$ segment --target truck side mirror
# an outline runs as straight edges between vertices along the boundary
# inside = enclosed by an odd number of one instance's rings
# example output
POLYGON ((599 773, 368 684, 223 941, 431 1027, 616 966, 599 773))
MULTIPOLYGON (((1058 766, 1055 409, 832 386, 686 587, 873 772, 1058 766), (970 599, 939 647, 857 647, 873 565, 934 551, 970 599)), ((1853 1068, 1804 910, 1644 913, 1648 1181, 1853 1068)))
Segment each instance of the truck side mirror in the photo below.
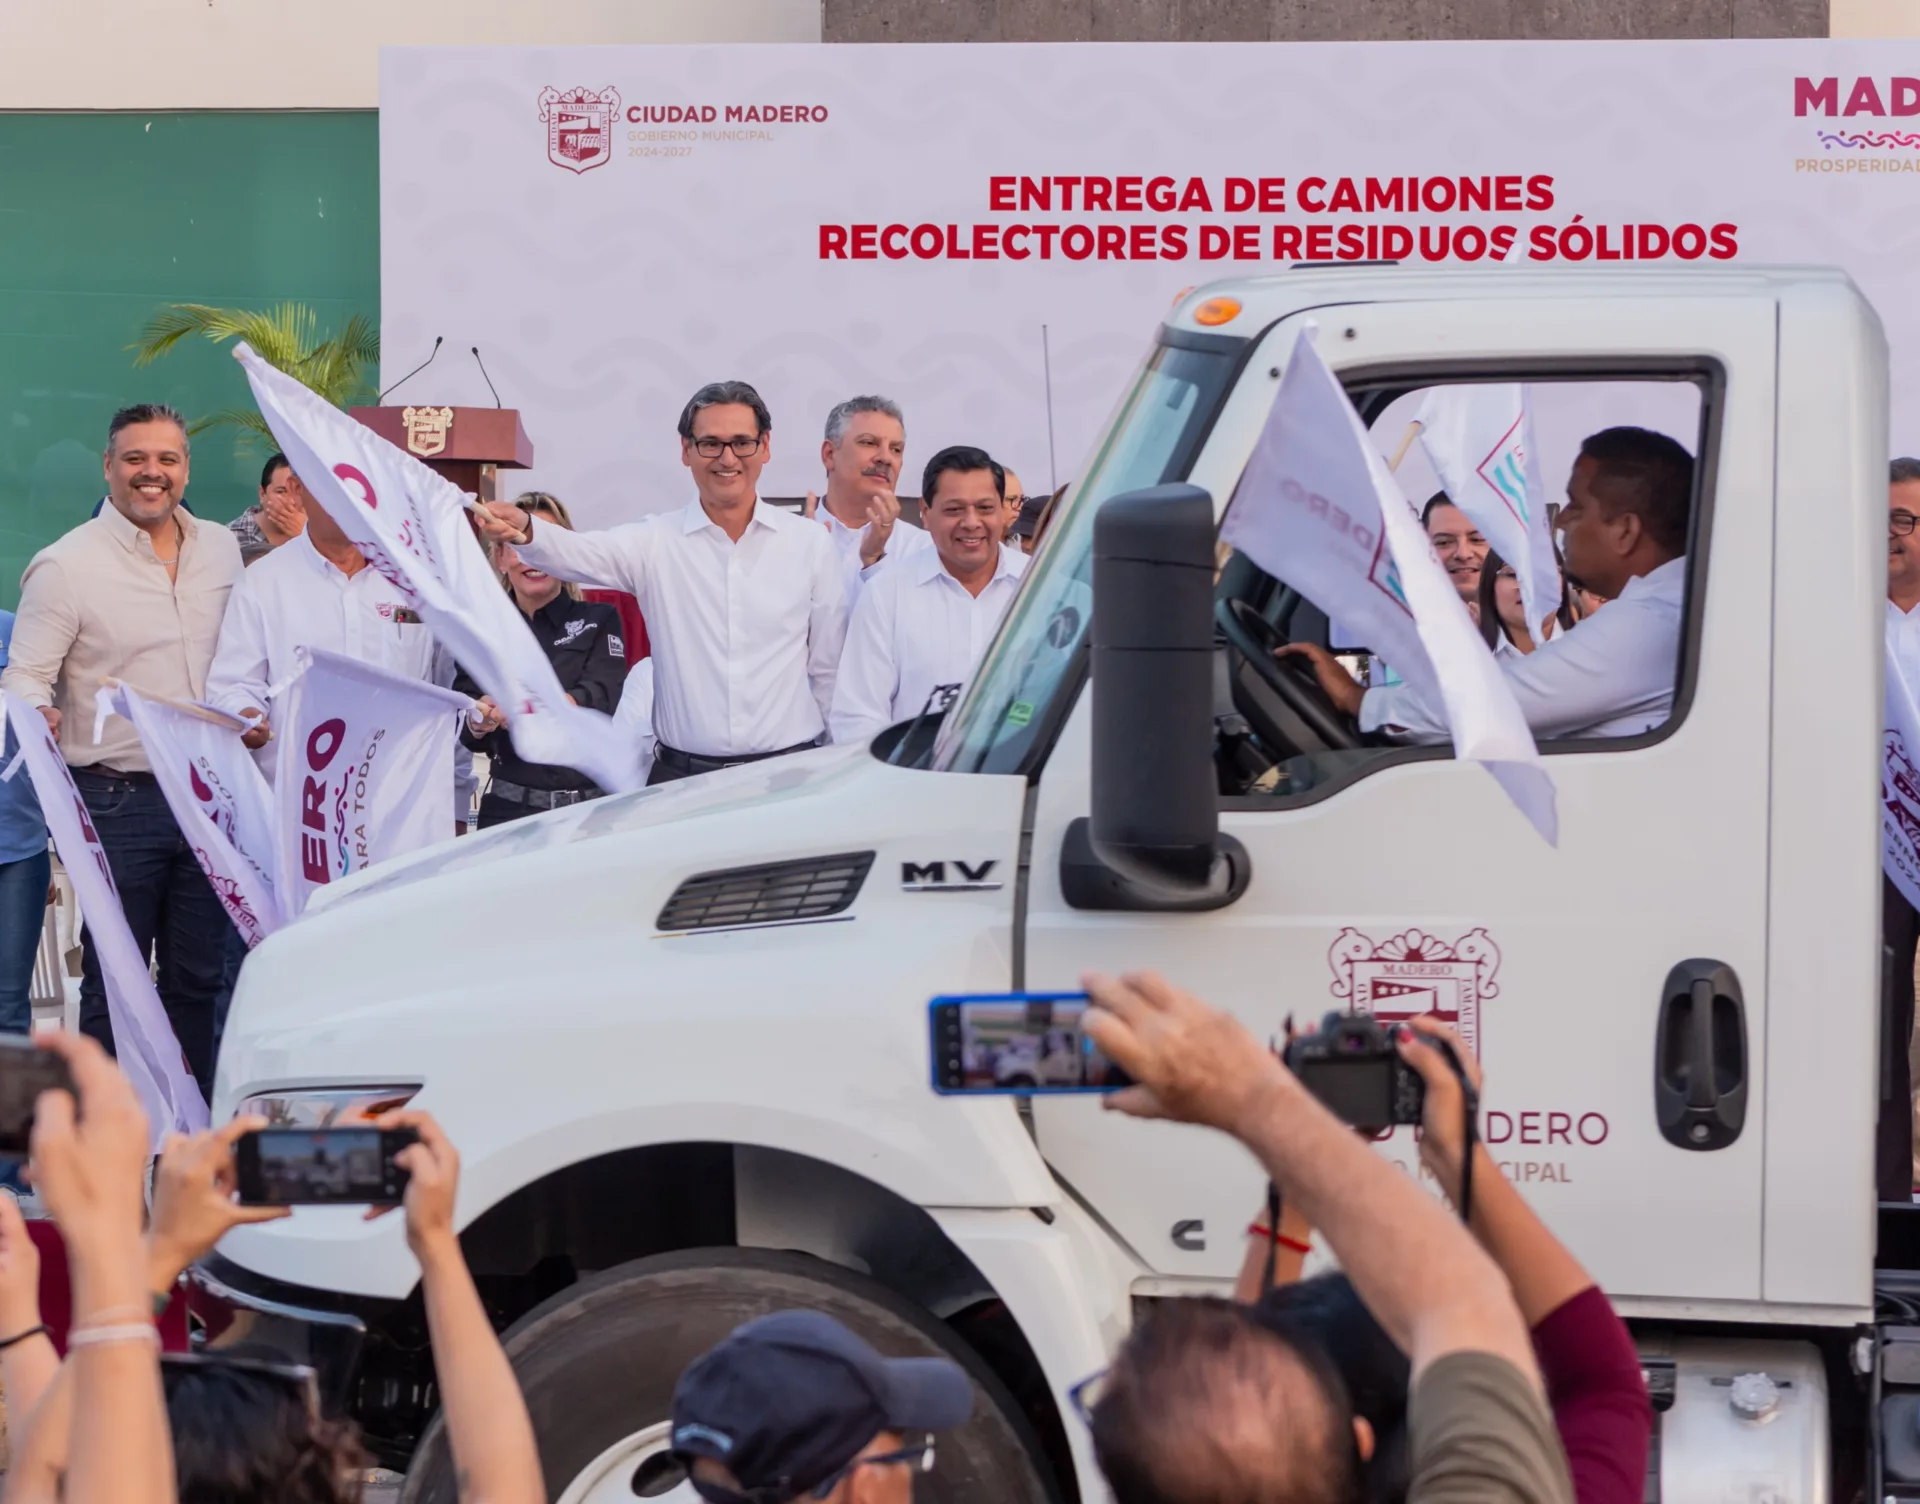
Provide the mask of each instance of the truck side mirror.
POLYGON ((1061 855, 1060 885, 1070 906, 1089 910, 1194 911, 1223 908, 1244 894, 1252 871, 1245 846, 1218 830, 1214 757, 1213 505, 1207 491, 1175 483, 1127 493, 1104 501, 1095 520, 1091 638, 1092 716, 1091 813, 1068 826, 1061 855))

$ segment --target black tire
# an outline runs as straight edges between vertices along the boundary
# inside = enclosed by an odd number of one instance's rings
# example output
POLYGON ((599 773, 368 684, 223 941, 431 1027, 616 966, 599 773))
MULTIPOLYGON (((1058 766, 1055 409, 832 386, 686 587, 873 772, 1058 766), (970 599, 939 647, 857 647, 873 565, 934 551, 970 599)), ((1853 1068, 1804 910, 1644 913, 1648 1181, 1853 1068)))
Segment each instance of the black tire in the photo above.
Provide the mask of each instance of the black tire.
MULTIPOLYGON (((975 1382, 975 1410, 965 1428, 940 1435, 934 1472, 915 1482, 919 1504, 1059 1504, 1037 1439, 1004 1386, 973 1351, 935 1318, 870 1279, 803 1254, 711 1247, 654 1256, 601 1272, 563 1290, 516 1322, 502 1339, 534 1422, 549 1499, 557 1501, 581 1471, 621 1438, 667 1418, 674 1385, 687 1365, 740 1323, 777 1310, 807 1307, 832 1315, 888 1356, 946 1356, 962 1364, 975 1382)), ((402 1504, 456 1504, 455 1480, 442 1418, 436 1415, 411 1460, 402 1504)))

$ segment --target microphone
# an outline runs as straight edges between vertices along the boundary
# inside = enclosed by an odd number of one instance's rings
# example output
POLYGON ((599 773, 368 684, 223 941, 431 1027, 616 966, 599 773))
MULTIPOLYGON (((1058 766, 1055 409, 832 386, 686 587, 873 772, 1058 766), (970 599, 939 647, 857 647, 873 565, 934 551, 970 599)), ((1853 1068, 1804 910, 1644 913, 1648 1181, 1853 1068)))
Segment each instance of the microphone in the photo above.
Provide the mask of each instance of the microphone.
POLYGON ((444 336, 436 336, 432 350, 425 361, 383 391, 379 393, 376 402, 383 402, 386 396, 430 365, 443 341, 444 336))
POLYGON ((480 353, 477 346, 472 347, 471 352, 495 400, 497 409, 504 407, 480 357, 480 353))

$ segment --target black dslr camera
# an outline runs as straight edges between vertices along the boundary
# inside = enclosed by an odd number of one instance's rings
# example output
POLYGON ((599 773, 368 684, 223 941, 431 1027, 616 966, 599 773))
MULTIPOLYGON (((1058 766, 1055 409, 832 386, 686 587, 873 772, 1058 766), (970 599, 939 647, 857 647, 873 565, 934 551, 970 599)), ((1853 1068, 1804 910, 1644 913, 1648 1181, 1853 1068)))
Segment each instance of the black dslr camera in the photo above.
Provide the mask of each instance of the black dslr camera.
POLYGON ((1284 1061, 1305 1088, 1340 1119, 1359 1129, 1378 1131, 1401 1125, 1417 1125, 1422 1121, 1425 1089, 1422 1077, 1399 1057, 1391 1027, 1366 1014, 1347 1014, 1336 1011, 1327 1013, 1318 1031, 1294 1038, 1285 1048, 1284 1061))

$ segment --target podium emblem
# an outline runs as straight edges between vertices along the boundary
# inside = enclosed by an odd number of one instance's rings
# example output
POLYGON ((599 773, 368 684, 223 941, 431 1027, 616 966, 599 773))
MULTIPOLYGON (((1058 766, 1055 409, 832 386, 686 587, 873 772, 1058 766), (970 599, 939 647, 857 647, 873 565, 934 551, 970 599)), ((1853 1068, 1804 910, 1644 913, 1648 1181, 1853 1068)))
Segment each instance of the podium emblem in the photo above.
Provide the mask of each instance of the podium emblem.
POLYGON ((402 422, 407 434, 407 450, 418 457, 429 458, 442 453, 446 447, 448 432, 454 419, 454 409, 450 407, 405 407, 402 413, 402 422))
POLYGON ((613 128, 620 108, 620 96, 613 86, 597 92, 581 86, 562 92, 549 86, 539 95, 540 119, 548 126, 549 161, 578 174, 604 164, 612 155, 613 128))

